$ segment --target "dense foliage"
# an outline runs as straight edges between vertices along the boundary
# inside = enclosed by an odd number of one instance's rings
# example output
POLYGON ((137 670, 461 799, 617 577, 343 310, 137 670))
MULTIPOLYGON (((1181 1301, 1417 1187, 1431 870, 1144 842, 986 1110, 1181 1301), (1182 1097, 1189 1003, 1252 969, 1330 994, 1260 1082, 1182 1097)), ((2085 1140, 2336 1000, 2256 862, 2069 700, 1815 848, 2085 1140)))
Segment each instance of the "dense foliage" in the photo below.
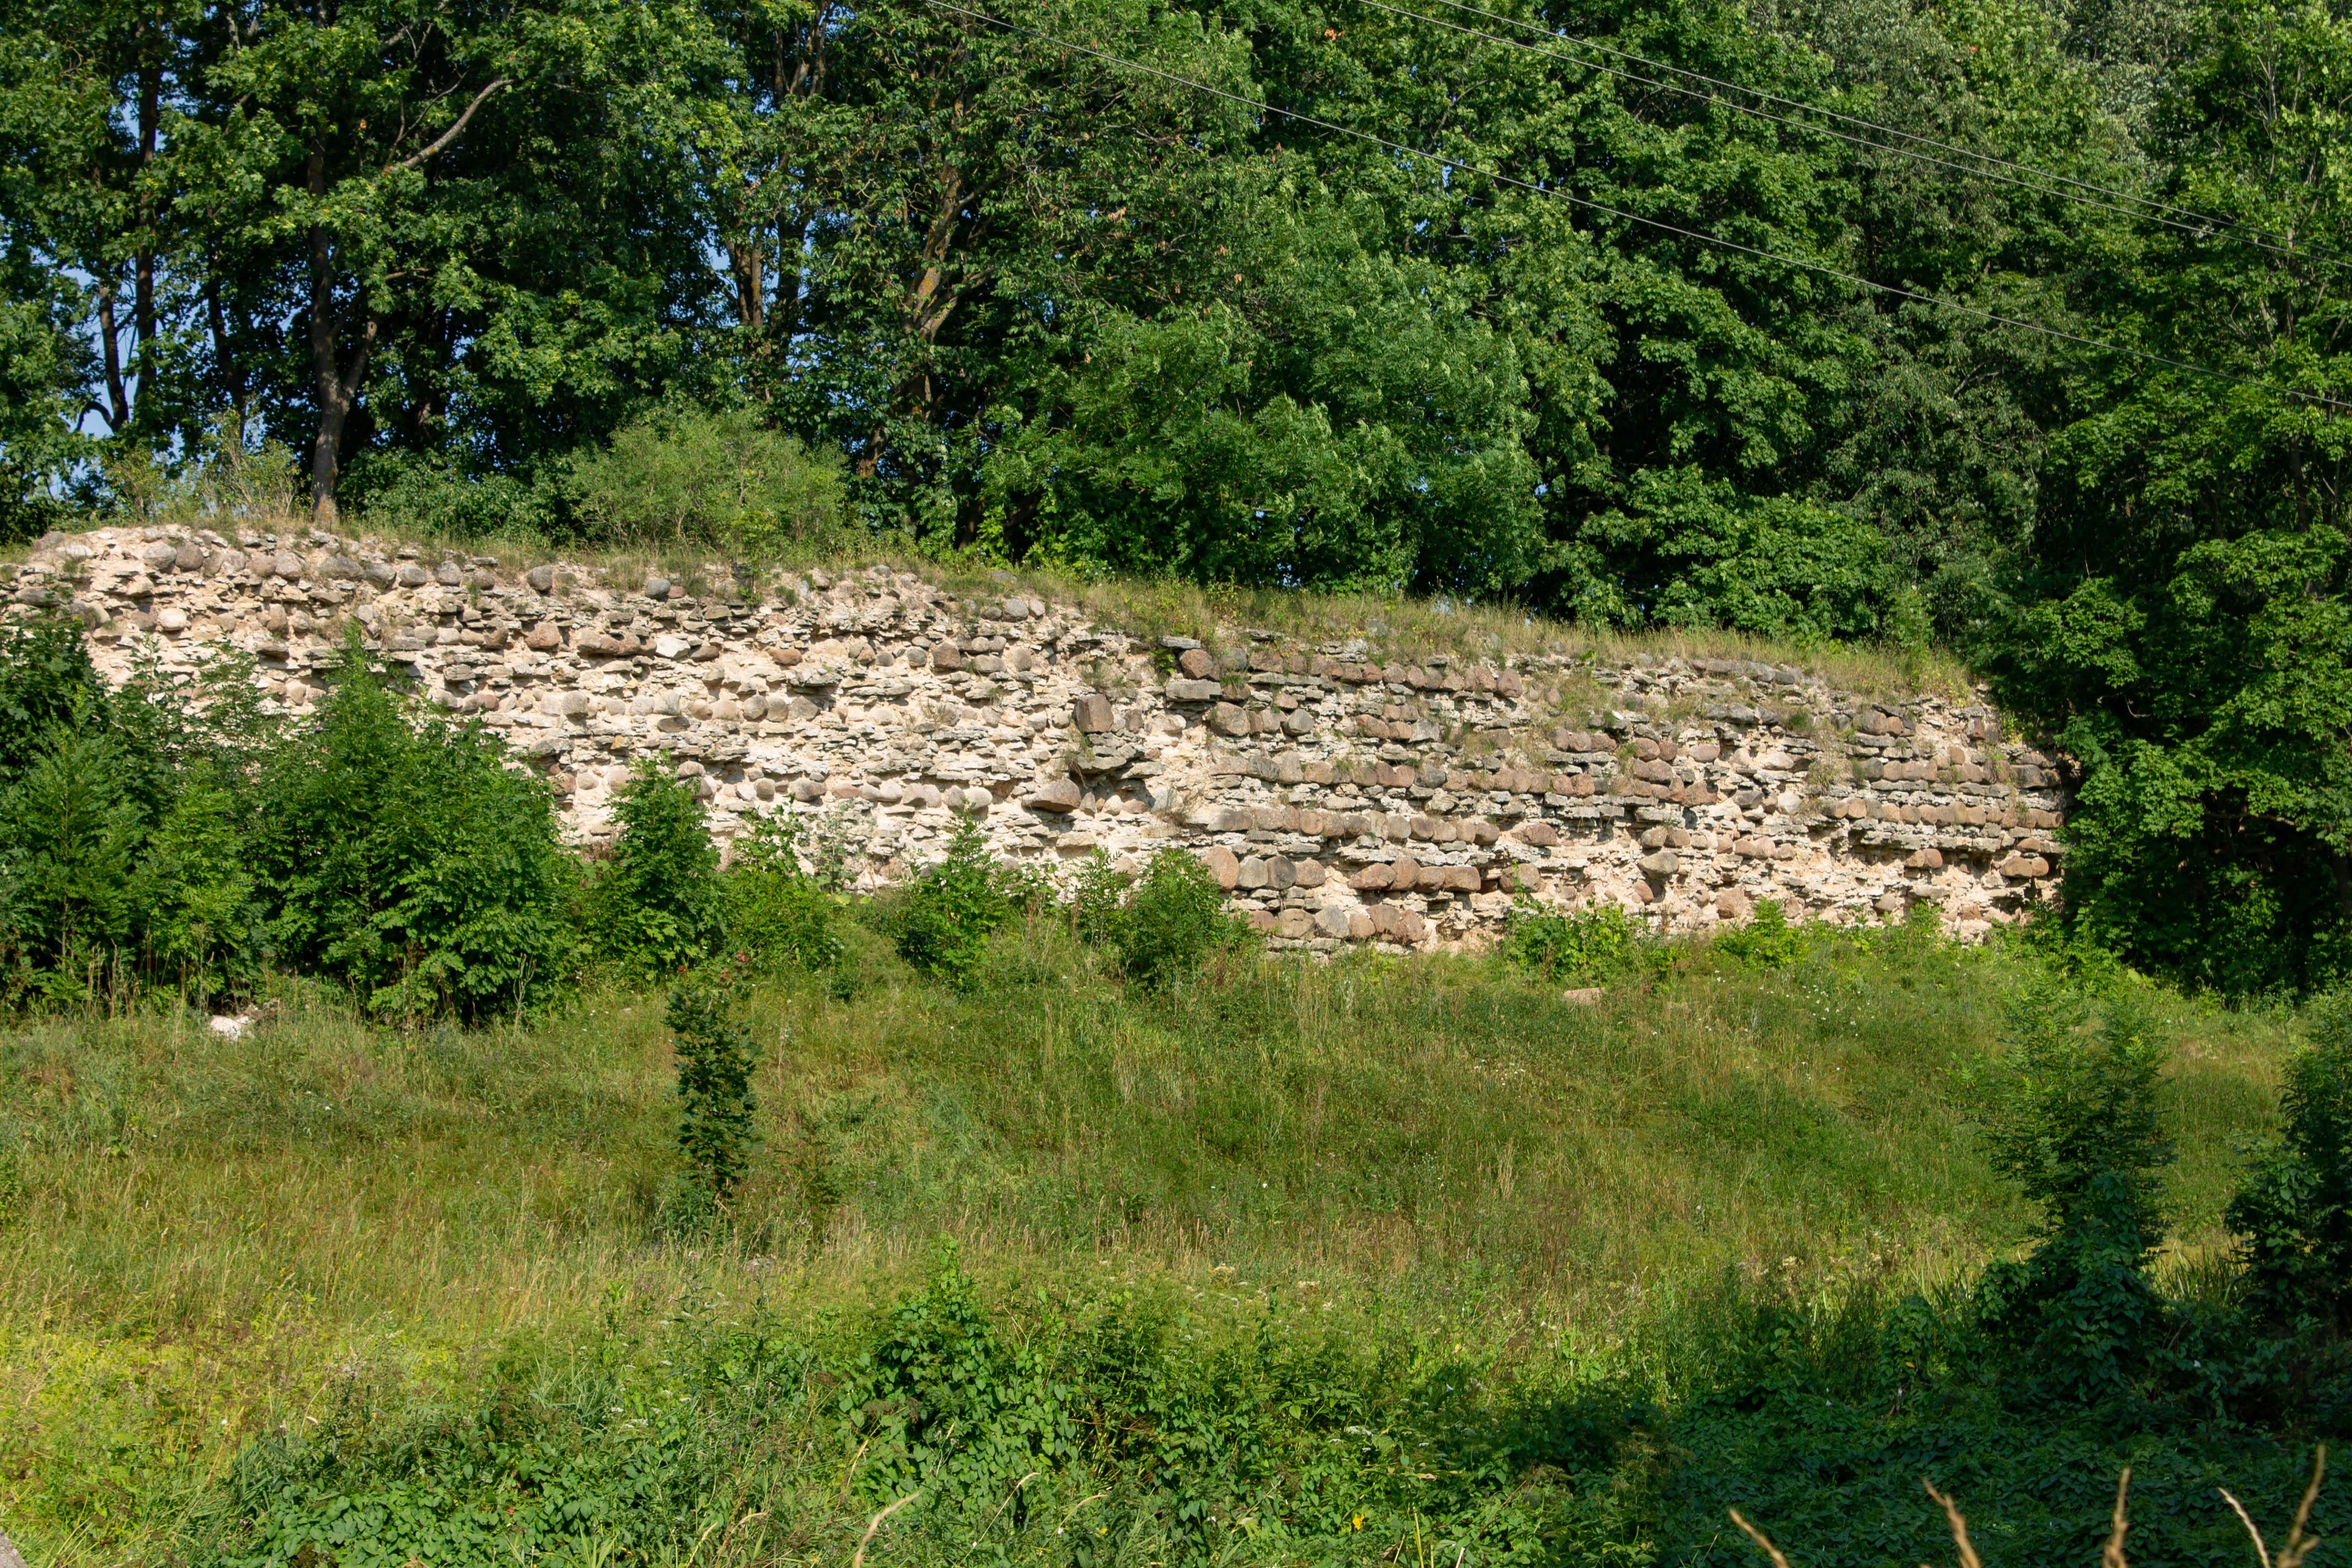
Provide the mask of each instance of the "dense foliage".
POLYGON ((2234 993, 2323 987, 2352 963, 2347 517, 2352 22, 2338 0, 2179 0, 2147 12, 2021 0, 1537 5, 1492 14, 1276 0, 1234 8, 1052 4, 1007 26, 919 0, 846 10, 562 0, 423 16, 370 1, 127 13, 73 0, 0 5, 0 526, 22 533, 82 512, 242 508, 299 488, 320 517, 354 501, 424 526, 651 541, 691 537, 741 553, 864 533, 1079 569, 1512 600, 1597 624, 1724 625, 1774 637, 1955 643, 2084 767, 2069 896, 2082 928, 2144 964, 2234 993))
POLYGON ((72 622, 38 616, 0 621, 0 710, 13 718, 0 744, 0 1006, 121 1003, 156 992, 230 1009, 248 1000, 268 967, 331 983, 371 1016, 413 1023, 531 1016, 568 999, 592 971, 639 976, 695 969, 728 953, 746 971, 773 975, 831 969, 843 952, 839 907, 803 865, 796 836, 782 821, 756 818, 734 863, 722 870, 694 778, 656 757, 640 765, 614 798, 620 832, 607 858, 588 864, 561 841, 551 785, 483 727, 453 721, 414 700, 353 642, 310 715, 297 724, 263 716, 245 661, 215 650, 191 678, 144 664, 111 693, 97 677, 72 622))

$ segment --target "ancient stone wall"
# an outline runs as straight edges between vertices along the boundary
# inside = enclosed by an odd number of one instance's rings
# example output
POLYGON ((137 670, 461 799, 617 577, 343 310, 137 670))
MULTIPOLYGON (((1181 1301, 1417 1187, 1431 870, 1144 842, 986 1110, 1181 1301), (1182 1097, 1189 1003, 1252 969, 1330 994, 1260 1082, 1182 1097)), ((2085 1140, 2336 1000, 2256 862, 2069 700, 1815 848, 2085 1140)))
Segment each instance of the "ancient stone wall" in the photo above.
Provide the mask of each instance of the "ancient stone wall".
POLYGON ((1741 919, 1762 898, 1834 920, 1883 920, 1927 900, 1963 934, 2013 918, 2052 885, 2063 799, 2052 760, 2007 736, 1990 705, 1865 700, 1792 667, 1645 656, 1618 664, 1587 653, 1381 662, 1366 640, 1309 647, 1239 627, 1213 645, 1132 637, 1008 586, 971 598, 886 569, 715 583, 611 582, 589 565, 512 565, 333 536, 122 528, 45 538, 16 573, 16 601, 70 605, 112 679, 146 656, 187 669, 215 642, 250 650, 269 700, 298 714, 319 696, 349 626, 427 701, 489 726, 555 784, 568 829, 585 847, 610 838, 613 792, 648 752, 698 782, 722 837, 760 810, 818 816, 871 886, 938 857, 960 813, 982 821, 1001 855, 1071 867, 1097 848, 1126 863, 1173 844, 1201 855, 1276 946, 1447 945, 1486 939, 1521 894, 1570 905, 1612 900, 1677 931, 1741 919))

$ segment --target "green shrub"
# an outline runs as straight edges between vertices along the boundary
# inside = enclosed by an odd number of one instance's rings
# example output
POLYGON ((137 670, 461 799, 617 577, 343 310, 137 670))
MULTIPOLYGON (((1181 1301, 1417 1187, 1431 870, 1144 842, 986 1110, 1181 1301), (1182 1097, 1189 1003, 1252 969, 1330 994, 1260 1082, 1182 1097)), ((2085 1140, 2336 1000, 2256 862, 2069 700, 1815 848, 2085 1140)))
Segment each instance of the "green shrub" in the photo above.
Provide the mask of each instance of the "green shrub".
POLYGON ((602 538, 634 542, 691 541, 731 546, 747 553, 764 553, 788 542, 818 537, 836 524, 843 507, 844 481, 838 454, 810 450, 794 438, 765 427, 747 410, 656 413, 617 431, 609 448, 573 460, 570 484, 574 505, 590 531, 602 538))
POLYGON ((2174 1157, 2156 1102, 2165 1049, 2130 998, 2116 994, 2098 1002, 2060 981, 2044 979, 2010 1005, 2007 1054, 1994 1068, 1972 1079, 1974 1120, 1993 1167, 2042 1208, 2035 1252, 2021 1262, 1995 1262, 1979 1280, 1978 1301, 1986 1324, 2018 1354, 2022 1383, 2045 1393, 2084 1401, 2122 1396, 2146 1363, 2166 1314, 2147 1273, 2164 1232, 2160 1173, 2174 1157))
POLYGON ((16 782, 47 745, 56 729, 79 725, 87 716, 104 710, 106 689, 89 657, 79 624, 63 615, 52 613, 0 620, 0 788, 16 782))
POLYGON ((123 963, 141 907, 134 879, 145 830, 144 816, 130 790, 130 770, 120 744, 84 717, 78 722, 52 724, 30 753, 19 779, 0 796, 0 930, 19 976, 15 988, 29 986, 54 1001, 86 998, 123 963))
POLYGON ((2226 1212, 2228 1226, 2239 1237, 2251 1309, 2264 1324, 2288 1327, 2311 1326, 2339 1333, 2352 1325, 2352 1000, 2337 994, 2316 1004, 2310 1041, 2288 1058, 2281 1100, 2282 1138, 2256 1153, 2226 1212))
POLYGON ((380 452, 360 454, 341 487, 346 497, 362 510, 371 523, 455 539, 478 540, 495 536, 537 538, 548 536, 556 528, 560 487, 542 479, 538 482, 499 471, 467 471, 452 464, 425 458, 380 452))
POLYGON ((986 837, 977 825, 968 820, 959 823, 944 859, 910 881, 888 919, 889 931, 902 958, 916 969, 961 988, 976 974, 991 936, 1017 917, 1031 886, 1013 868, 998 865, 990 855, 986 837))
POLYGON ((1811 939, 1804 927, 1790 925, 1779 900, 1759 900, 1748 922, 1716 936, 1714 949, 1744 967, 1763 970, 1784 969, 1801 960, 1811 949, 1811 939))
POLYGON ((1169 847, 1156 853, 1123 900, 1096 912, 1094 923, 1115 953, 1118 972, 1131 983, 1149 990, 1165 990, 1199 973, 1214 953, 1239 950, 1251 940, 1247 924, 1226 906, 1222 889, 1202 861, 1188 851, 1169 847))
POLYGON ((371 1014, 413 1017, 447 1012, 472 1020, 502 1011, 533 1011, 562 995, 571 982, 575 952, 565 910, 574 889, 574 863, 560 845, 551 793, 543 780, 509 768, 502 745, 481 731, 412 715, 368 668, 354 645, 311 721, 266 760, 258 784, 249 859, 269 910, 268 930, 280 956, 297 969, 341 980, 371 1014))
POLYGON ((1562 910, 1524 897, 1514 903, 1500 950, 1508 963, 1541 973, 1547 980, 1577 987, 1610 983, 1636 972, 1643 966, 1646 931, 1625 910, 1613 904, 1601 904, 1579 910, 1562 910))
POLYGON ((227 790, 197 780, 189 782, 148 840, 148 859, 141 879, 146 892, 146 951, 159 975, 201 1003, 218 994, 247 991, 258 979, 267 947, 260 889, 246 859, 246 837, 239 821, 236 800, 227 790))
POLYGON ((710 838, 708 818, 694 785, 675 776, 666 756, 641 756, 614 802, 613 815, 621 826, 611 856, 583 901, 590 942, 602 957, 622 970, 635 973, 666 973, 701 963, 717 952, 725 933, 724 899, 719 878, 719 854, 710 838))
POLYGON ((726 944, 737 963, 756 973, 772 974, 788 969, 829 970, 840 964, 845 953, 837 901, 802 866, 800 852, 803 836, 795 825, 779 815, 753 814, 719 878, 726 944))
POLYGON ((749 1029, 731 1016, 730 996, 722 989, 689 984, 670 993, 666 1017, 673 1035, 680 1117, 677 1136, 692 1207, 705 1209, 723 1202, 743 1175, 756 1141, 753 1098, 749 1084, 752 1051, 749 1029))
POLYGON ((1120 921, 1123 904, 1135 878, 1118 870, 1107 852, 1097 847, 1082 867, 1069 903, 1072 932, 1077 940, 1092 947, 1109 942, 1120 921))

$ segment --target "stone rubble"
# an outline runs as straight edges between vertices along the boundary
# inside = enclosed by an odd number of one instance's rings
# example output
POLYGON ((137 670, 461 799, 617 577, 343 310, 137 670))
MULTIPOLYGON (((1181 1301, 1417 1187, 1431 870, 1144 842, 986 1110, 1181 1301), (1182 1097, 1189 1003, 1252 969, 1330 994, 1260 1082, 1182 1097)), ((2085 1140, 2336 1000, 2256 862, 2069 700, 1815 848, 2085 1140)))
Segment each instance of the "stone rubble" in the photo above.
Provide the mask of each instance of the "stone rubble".
POLYGON ((1739 921, 1764 898, 1834 921, 1889 920, 1927 900, 1964 937, 2016 919, 2054 888, 2064 795, 2053 760, 2009 737, 1990 705, 1862 700, 1788 666, 1645 655, 1618 665, 1589 654, 1375 663, 1364 640, 1307 647, 1266 632, 1236 630, 1213 646, 1129 636, 1024 594, 965 598, 890 569, 617 585, 586 564, 507 569, 498 559, 326 534, 120 527, 44 537, 15 574, 16 605, 66 605, 85 625, 102 671, 121 681, 142 658, 193 671, 213 644, 247 650, 269 702, 299 715, 319 697, 354 623, 368 649, 431 704, 488 727, 554 784, 568 833, 590 853, 610 841, 612 797, 635 758, 656 752, 699 790, 723 840, 756 811, 817 818, 870 889, 939 857, 959 815, 981 821, 1000 856, 1071 868, 1099 848, 1129 869, 1171 844, 1196 853, 1275 948, 1446 948, 1491 940, 1517 899, 1634 908, 1665 931, 1739 921))

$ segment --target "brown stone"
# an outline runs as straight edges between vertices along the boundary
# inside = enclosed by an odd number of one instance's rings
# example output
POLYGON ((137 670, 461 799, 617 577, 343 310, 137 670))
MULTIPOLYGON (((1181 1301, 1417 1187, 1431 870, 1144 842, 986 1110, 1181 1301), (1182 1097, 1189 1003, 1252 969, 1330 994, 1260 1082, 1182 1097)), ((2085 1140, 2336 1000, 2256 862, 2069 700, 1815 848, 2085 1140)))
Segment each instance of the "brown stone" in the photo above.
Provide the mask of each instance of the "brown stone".
POLYGON ((1045 782, 1031 792, 1026 803, 1034 809, 1056 813, 1066 813, 1076 809, 1082 798, 1082 793, 1076 782, 1064 778, 1045 782))
POLYGON ((1392 868, 1386 864, 1375 864, 1367 867, 1351 878, 1349 883, 1350 888, 1358 891, 1378 891, 1391 888, 1393 877, 1392 868))
POLYGON ((1253 856, 1241 860, 1238 865, 1235 887, 1247 891, 1265 888, 1268 882, 1267 863, 1264 858, 1253 856))
POLYGON ((1231 850, 1222 846, 1214 846, 1201 853, 1200 859, 1222 890, 1231 891, 1235 886, 1238 879, 1240 863, 1231 850))
POLYGON ((1474 893, 1480 889, 1483 879, 1476 868, 1465 866, 1451 866, 1444 868, 1443 884, 1444 890, 1474 893))
POLYGON ((1398 891, 1410 890, 1420 885, 1424 874, 1418 863, 1410 858, 1400 856, 1391 865, 1391 888, 1398 891))
POLYGON ((950 641, 941 641, 931 649, 930 661, 935 669, 945 672, 960 670, 963 667, 964 658, 961 650, 950 641))
POLYGON ((1324 885, 1328 877, 1327 868, 1318 859, 1307 858, 1297 862, 1295 868, 1296 885, 1300 888, 1311 889, 1324 885))
POLYGON ((1297 869, 1296 865, 1285 857, 1268 857, 1265 863, 1265 887, 1279 891, 1287 890, 1297 884, 1297 869))
POLYGON ((1939 851, 1931 847, 1919 849, 1907 858, 1905 863, 1906 868, 1916 869, 1934 869, 1942 868, 1943 860, 1939 851))
POLYGON ((1079 698, 1074 706, 1072 721, 1075 729, 1083 733, 1101 733, 1112 731, 1116 725, 1116 716, 1110 703, 1099 694, 1088 694, 1079 698))
POLYGON ((1221 702, 1215 704, 1210 714, 1210 727, 1217 733, 1230 737, 1244 736, 1252 731, 1249 716, 1240 708, 1229 702, 1221 702))
POLYGON ((1558 831, 1550 823, 1536 819, 1530 819, 1521 824, 1513 833, 1513 837, 1522 843, 1538 847, 1551 847, 1559 842, 1558 831))

